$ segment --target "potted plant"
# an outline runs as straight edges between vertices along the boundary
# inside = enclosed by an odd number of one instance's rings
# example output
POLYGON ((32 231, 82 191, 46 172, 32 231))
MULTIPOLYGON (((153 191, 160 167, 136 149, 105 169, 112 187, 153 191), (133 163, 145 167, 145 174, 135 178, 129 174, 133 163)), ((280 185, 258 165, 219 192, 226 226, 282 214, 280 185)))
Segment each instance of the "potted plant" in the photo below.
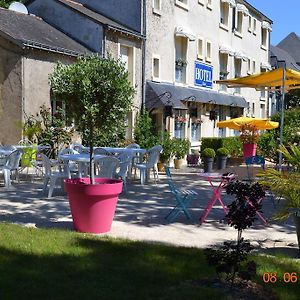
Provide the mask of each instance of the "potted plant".
POLYGON ((174 168, 176 169, 180 169, 183 163, 183 159, 187 153, 189 149, 190 145, 190 142, 186 139, 173 139, 174 151, 174 157, 175 155, 174 164, 174 168))
POLYGON ((203 160, 204 166, 204 172, 212 172, 213 168, 213 166, 214 158, 216 154, 214 150, 215 149, 210 148, 206 148, 201 152, 201 156, 203 160))
POLYGON ((284 201, 282 209, 276 214, 274 218, 282 221, 286 220, 292 215, 296 226, 299 249, 300 251, 300 150, 299 145, 290 145, 288 150, 286 147, 282 146, 279 149, 282 153, 287 163, 288 163, 292 166, 292 170, 288 172, 284 172, 269 168, 265 171, 257 175, 262 178, 261 183, 277 194, 284 198, 282 201, 284 201))
POLYGON ((229 150, 227 148, 223 147, 219 148, 218 148, 216 152, 217 158, 217 167, 220 171, 220 169, 225 169, 226 167, 227 159, 229 154, 229 150))
POLYGON ((162 145, 163 149, 161 153, 160 154, 158 165, 158 171, 163 172, 164 170, 164 165, 169 165, 170 160, 172 155, 173 155, 173 141, 170 137, 170 134, 167 132, 161 132, 160 135, 161 138, 160 143, 162 145))
POLYGON ((82 232, 101 233, 106 232, 110 230, 115 210, 118 197, 122 190, 122 180, 101 178, 94 180, 93 148, 97 131, 104 131, 117 132, 124 122, 125 118, 131 107, 134 90, 128 79, 128 74, 121 62, 114 60, 110 57, 104 59, 96 55, 92 56, 79 57, 76 62, 70 65, 63 65, 59 62, 54 72, 50 77, 50 84, 55 97, 66 103, 66 116, 75 122, 78 132, 88 137, 90 153, 90 159, 89 163, 90 171, 90 178, 79 178, 65 180, 65 186, 68 196, 75 229, 82 232))
POLYGON ((187 157, 187 164, 190 165, 194 165, 192 166, 198 165, 199 161, 200 153, 200 151, 195 149, 191 149, 191 154, 188 154, 187 157))
POLYGON ((254 126, 250 124, 245 124, 241 126, 240 131, 241 132, 240 136, 243 146, 244 159, 247 157, 256 156, 257 142, 259 138, 259 134, 258 129, 254 126))
POLYGON ((177 58, 175 61, 176 69, 180 69, 181 70, 187 65, 187 61, 185 61, 185 60, 181 58, 177 58))

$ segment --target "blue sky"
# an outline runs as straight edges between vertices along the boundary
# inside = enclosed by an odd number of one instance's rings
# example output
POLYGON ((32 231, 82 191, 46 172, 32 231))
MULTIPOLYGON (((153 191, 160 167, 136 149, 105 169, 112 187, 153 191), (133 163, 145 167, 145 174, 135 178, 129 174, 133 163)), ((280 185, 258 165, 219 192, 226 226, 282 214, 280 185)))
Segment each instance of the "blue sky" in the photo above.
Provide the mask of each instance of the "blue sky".
POLYGON ((283 39, 291 32, 294 32, 298 35, 300 35, 300 24, 299 20, 300 12, 300 0, 284 0, 286 1, 278 0, 248 0, 246 1, 259 10, 273 21, 273 30, 271 33, 271 44, 276 45, 283 39))

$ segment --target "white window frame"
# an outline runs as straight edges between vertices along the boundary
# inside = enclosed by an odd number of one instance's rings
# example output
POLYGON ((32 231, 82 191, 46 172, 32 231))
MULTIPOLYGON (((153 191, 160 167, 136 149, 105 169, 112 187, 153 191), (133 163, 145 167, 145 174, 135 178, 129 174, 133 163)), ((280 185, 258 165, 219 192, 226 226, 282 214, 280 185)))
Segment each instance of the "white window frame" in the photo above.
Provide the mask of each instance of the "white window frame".
POLYGON ((255 74, 256 72, 256 62, 253 58, 252 65, 252 74, 255 74))
POLYGON ((235 20, 236 24, 234 34, 239 37, 242 38, 243 36, 244 14, 242 11, 237 11, 236 14, 235 20), (239 21, 239 15, 241 15, 241 28, 239 28, 239 24, 238 19, 239 21))
POLYGON ((206 40, 205 47, 205 55, 206 53, 205 58, 206 62, 211 62, 212 60, 212 42, 210 40, 206 40), (208 48, 210 48, 210 51, 208 51, 208 48), (210 47, 207 46, 210 45, 210 47))
POLYGON ((252 22, 253 24, 252 20, 252 16, 250 15, 248 15, 248 32, 250 32, 251 34, 252 30, 252 22))
POLYGON ((156 6, 155 8, 155 0, 153 0, 152 7, 152 11, 154 14, 161 15, 161 0, 157 0, 158 2, 158 7, 159 5, 158 9, 156 6))
POLYGON ((257 18, 256 20, 253 16, 253 34, 256 35, 257 33, 257 18))
POLYGON ((198 4, 202 5, 203 7, 205 3, 204 4, 204 0, 198 0, 198 4))
POLYGON ((204 60, 204 38, 199 36, 197 39, 197 59, 202 60, 204 60), (202 44, 202 50, 200 54, 199 44, 200 40, 202 44))
POLYGON ((221 2, 220 5, 220 20, 219 27, 227 31, 229 31, 229 19, 230 11, 230 7, 229 3, 223 2, 221 2), (221 11, 223 7, 227 7, 227 22, 226 22, 227 24, 222 23, 221 20, 221 11))
POLYGON ((161 75, 161 66, 160 55, 154 54, 152 56, 152 80, 156 81, 160 81, 161 75), (155 76, 154 65, 154 60, 157 59, 158 61, 158 76, 155 76))
POLYGON ((266 28, 261 28, 261 49, 266 50, 267 50, 268 38, 268 29, 266 28), (265 34, 265 39, 263 39, 263 31, 265 34))
POLYGON ((181 1, 179 0, 175 0, 175 5, 185 10, 189 10, 188 1, 188 0, 181 1))
POLYGON ((247 61, 247 74, 250 75, 253 73, 251 71, 252 67, 252 62, 251 58, 248 58, 247 61))

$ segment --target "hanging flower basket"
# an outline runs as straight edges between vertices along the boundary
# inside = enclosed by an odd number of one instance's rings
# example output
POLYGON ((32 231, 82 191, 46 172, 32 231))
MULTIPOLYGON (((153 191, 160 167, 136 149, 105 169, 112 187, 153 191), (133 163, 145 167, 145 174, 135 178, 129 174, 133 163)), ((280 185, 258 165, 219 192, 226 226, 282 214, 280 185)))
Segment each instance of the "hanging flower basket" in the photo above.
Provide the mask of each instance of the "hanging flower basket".
POLYGON ((182 116, 176 116, 175 119, 175 121, 180 123, 184 123, 188 120, 184 117, 182 116))

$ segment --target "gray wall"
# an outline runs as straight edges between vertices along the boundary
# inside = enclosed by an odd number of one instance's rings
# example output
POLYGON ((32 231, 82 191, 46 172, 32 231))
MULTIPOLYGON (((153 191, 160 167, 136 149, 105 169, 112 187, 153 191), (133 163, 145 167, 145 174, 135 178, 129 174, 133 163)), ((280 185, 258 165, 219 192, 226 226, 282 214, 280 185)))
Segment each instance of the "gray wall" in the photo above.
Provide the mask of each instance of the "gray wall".
POLYGON ((30 13, 34 14, 43 18, 45 21, 58 29, 93 51, 96 52, 102 53, 103 27, 99 24, 86 17, 81 15, 73 10, 55 1, 51 0, 36 0, 29 4, 27 7, 30 13))
POLYGON ((105 15, 106 16, 136 31, 141 33, 141 27, 142 21, 141 23, 142 0, 83 0, 74 0, 84 4, 94 10, 105 15))

